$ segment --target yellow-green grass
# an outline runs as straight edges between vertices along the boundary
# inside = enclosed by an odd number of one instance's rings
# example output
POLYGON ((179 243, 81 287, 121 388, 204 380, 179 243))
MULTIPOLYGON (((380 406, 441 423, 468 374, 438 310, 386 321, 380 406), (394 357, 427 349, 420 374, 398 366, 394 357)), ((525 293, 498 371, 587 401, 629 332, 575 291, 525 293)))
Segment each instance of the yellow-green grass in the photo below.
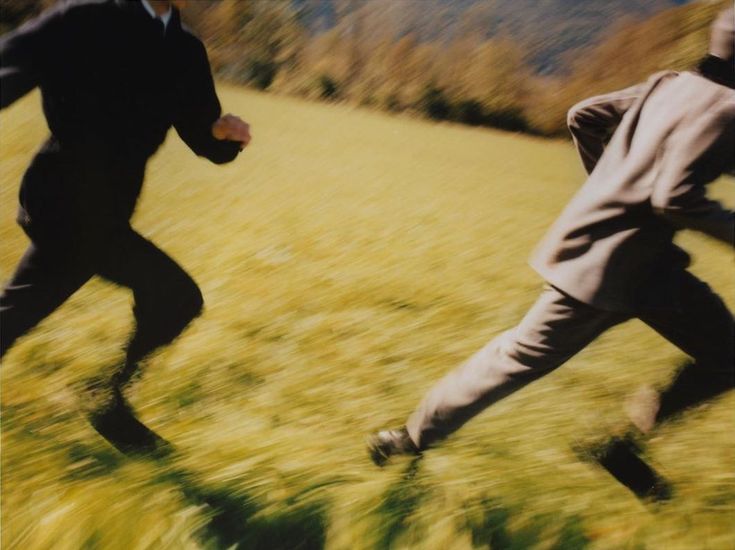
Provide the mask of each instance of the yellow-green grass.
MULTIPOLYGON (((255 141, 234 163, 219 168, 193 156, 173 133, 151 164, 133 225, 178 260, 200 282, 207 310, 178 341, 150 358, 130 396, 142 419, 178 447, 175 459, 131 459, 118 454, 90 428, 77 409, 78 386, 117 362, 131 322, 129 292, 95 279, 15 346, 2 365, 2 545, 4 549, 151 548, 391 548, 730 549, 735 545, 734 398, 730 394, 666 427, 648 445, 646 455, 674 484, 676 498, 657 507, 645 506, 603 472, 575 457, 574 442, 603 436, 624 420, 623 401, 642 383, 664 384, 685 356, 637 320, 615 328, 559 370, 485 412, 416 464, 400 460, 380 471, 368 462, 363 436, 378 428, 401 425, 426 390, 447 370, 454 367, 494 335, 518 322, 543 284, 525 261, 536 242, 584 178, 571 144, 399 118, 344 107, 315 104, 223 87, 223 105, 251 122, 255 141)), ((2 113, 0 132, 1 214, 0 276, 8 279, 27 242, 13 220, 20 176, 46 132, 36 94, 2 113)), ((695 257, 693 268, 734 306, 735 292, 731 251, 698 235, 683 234, 679 240, 695 257)), ((716 183, 713 193, 733 205, 732 180, 716 183)))

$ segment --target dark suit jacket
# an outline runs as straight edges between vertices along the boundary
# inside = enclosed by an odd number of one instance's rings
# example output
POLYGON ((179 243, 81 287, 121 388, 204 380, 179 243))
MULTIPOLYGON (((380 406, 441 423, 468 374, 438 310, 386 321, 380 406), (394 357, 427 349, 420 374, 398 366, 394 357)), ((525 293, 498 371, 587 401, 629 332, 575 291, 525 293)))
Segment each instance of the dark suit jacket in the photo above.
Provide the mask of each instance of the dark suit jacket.
POLYGON ((61 3, 36 19, 0 38, 0 96, 3 109, 37 86, 41 89, 44 112, 52 135, 33 160, 22 182, 19 220, 32 234, 89 233, 127 224, 140 191, 147 161, 162 144, 171 125, 194 152, 217 163, 232 161, 239 151, 239 143, 216 140, 211 134, 211 125, 221 114, 205 50, 201 42, 181 25, 179 14, 175 9, 164 36, 162 29, 137 0, 78 0, 61 3))
POLYGON ((644 84, 584 101, 570 109, 568 123, 589 177, 541 242, 531 259, 531 264, 549 283, 582 302, 610 311, 633 311, 642 306, 675 306, 677 279, 688 262, 688 256, 671 242, 675 233, 680 228, 697 229, 733 246, 735 214, 705 196, 706 185, 735 166, 735 90, 692 72, 655 74, 644 84))

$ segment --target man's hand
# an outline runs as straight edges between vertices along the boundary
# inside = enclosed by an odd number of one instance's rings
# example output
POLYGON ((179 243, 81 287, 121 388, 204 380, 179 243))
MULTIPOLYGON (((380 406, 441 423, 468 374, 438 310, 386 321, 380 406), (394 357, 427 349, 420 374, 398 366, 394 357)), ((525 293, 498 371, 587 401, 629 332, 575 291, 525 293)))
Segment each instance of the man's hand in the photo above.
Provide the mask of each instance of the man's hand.
POLYGON ((241 143, 241 149, 248 145, 251 140, 249 125, 238 117, 231 114, 226 114, 213 123, 212 128, 212 133, 213 137, 219 140, 227 140, 236 141, 241 143))

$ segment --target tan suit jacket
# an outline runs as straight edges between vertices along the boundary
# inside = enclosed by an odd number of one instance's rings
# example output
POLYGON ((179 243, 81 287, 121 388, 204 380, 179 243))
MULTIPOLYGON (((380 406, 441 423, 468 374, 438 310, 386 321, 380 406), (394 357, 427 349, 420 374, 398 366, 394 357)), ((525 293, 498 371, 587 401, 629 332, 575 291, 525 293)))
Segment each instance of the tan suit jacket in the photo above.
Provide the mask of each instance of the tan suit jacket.
POLYGON ((535 250, 530 263, 548 282, 576 299, 604 310, 630 312, 642 307, 675 306, 678 280, 689 261, 687 254, 672 243, 675 232, 683 228, 697 229, 731 245, 735 240, 735 213, 706 197, 705 186, 735 166, 735 91, 692 72, 665 72, 656 74, 643 84, 583 101, 569 110, 568 125, 589 177, 535 250))

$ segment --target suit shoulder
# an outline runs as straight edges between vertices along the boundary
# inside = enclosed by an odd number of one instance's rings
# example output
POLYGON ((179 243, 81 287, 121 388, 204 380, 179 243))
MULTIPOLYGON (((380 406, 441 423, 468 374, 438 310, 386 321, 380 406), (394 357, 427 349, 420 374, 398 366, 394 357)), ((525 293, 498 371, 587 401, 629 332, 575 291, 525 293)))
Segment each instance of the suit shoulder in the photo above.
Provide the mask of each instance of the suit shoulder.
POLYGON ((665 78, 674 78, 680 75, 680 71, 668 70, 664 70, 653 73, 649 76, 649 80, 653 81, 658 80, 665 78))
POLYGON ((681 74, 677 71, 669 70, 664 70, 651 74, 648 78, 645 83, 648 86, 652 88, 663 82, 667 81, 671 81, 678 78, 681 74))
POLYGON ((60 30, 65 30, 74 33, 83 25, 100 19, 100 15, 104 12, 109 12, 114 0, 59 0, 35 18, 26 23, 30 31, 51 32, 56 32, 60 30))
POLYGON ((192 39, 201 42, 201 41, 194 31, 193 31, 191 27, 182 21, 181 21, 180 25, 182 33, 183 33, 192 39))
POLYGON ((180 38, 181 44, 193 54, 197 54, 206 53, 206 47, 200 38, 186 25, 182 21, 180 31, 180 38))
POLYGON ((202 41, 189 26, 182 21, 180 24, 180 27, 182 40, 186 41, 190 46, 198 48, 204 48, 204 45, 202 41))
POLYGON ((101 10, 106 10, 111 9, 114 5, 114 0, 58 0, 51 9, 56 10, 63 14, 72 14, 90 12, 95 12, 101 10))
POLYGON ((66 23, 72 24, 79 23, 90 23, 97 20, 105 14, 111 14, 114 10, 115 5, 114 0, 58 0, 48 11, 49 15, 55 16, 66 23))

